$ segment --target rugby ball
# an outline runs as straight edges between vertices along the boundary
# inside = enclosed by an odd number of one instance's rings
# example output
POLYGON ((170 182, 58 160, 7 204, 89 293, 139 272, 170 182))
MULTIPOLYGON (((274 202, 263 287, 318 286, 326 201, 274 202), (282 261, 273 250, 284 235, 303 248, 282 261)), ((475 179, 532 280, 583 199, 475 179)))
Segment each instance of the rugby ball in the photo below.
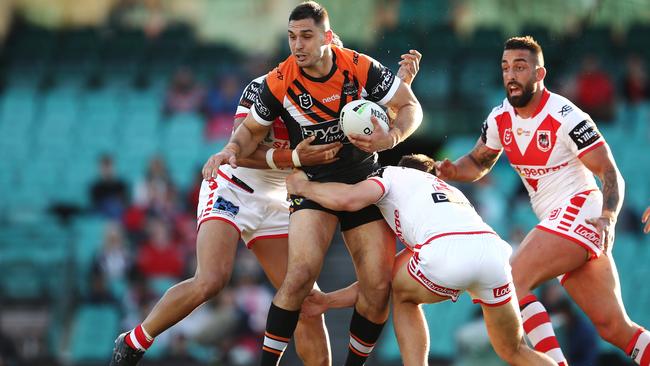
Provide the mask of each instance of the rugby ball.
POLYGON ((373 102, 365 100, 355 100, 348 103, 341 110, 339 122, 343 131, 346 136, 353 134, 369 135, 373 133, 374 127, 371 121, 371 116, 375 116, 378 120, 381 127, 387 132, 389 128, 389 120, 387 115, 381 107, 373 102))

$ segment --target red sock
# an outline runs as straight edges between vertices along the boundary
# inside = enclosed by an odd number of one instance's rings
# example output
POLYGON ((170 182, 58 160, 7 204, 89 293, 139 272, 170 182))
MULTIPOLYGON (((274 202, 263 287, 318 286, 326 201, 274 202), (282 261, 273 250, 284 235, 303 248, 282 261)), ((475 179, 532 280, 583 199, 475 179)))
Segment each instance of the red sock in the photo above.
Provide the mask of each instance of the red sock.
POLYGON ((542 304, 538 301, 535 295, 530 294, 526 296, 519 301, 523 322, 524 331, 536 351, 544 353, 550 357, 560 365, 569 365, 561 350, 550 321, 549 315, 542 304))
POLYGON ((140 324, 127 334, 125 338, 125 341, 131 348, 142 351, 146 351, 153 343, 154 339, 148 335, 144 329, 141 324, 140 324))

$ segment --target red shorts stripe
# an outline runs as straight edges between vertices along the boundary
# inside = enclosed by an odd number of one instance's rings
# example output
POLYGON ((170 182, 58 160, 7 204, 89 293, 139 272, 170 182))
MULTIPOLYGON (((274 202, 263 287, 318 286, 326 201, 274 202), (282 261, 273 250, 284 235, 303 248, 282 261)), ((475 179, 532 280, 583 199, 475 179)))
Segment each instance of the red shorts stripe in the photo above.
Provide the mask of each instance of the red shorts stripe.
POLYGON ((566 220, 570 221, 568 222, 573 222, 575 219, 577 217, 572 215, 566 214, 564 216, 563 214, 563 219, 566 220))
POLYGON ((570 222, 562 221, 558 224, 561 225, 569 227, 571 226, 571 223, 570 222))
POLYGON ((487 303, 479 299, 472 299, 473 303, 477 303, 490 307, 497 307, 506 304, 511 301, 512 297, 512 296, 509 297, 499 302, 495 303, 487 303))
POLYGON ((567 206, 566 208, 566 212, 571 214, 576 215, 579 213, 579 209, 575 208, 571 206, 567 206))
POLYGON ((199 223, 197 230, 198 230, 203 223, 207 221, 216 220, 225 222, 229 224, 236 229, 240 236, 241 236, 241 231, 237 225, 232 221, 222 217, 209 217, 202 219, 199 223))
POLYGON ((489 234, 498 235, 494 232, 490 231, 474 231, 472 232, 449 232, 436 235, 426 240, 424 244, 427 244, 434 240, 445 236, 456 235, 474 235, 485 234, 489 234))
POLYGON ((246 244, 247 249, 251 249, 254 243, 259 240, 271 239, 282 238, 288 238, 288 233, 283 233, 281 234, 266 235, 258 236, 253 238, 247 243, 246 244))
POLYGON ((555 336, 551 336, 541 340, 540 342, 536 344, 534 348, 538 351, 544 353, 556 348, 560 348, 557 340, 555 336))
POLYGON ((546 323, 550 323, 550 319, 547 313, 546 312, 542 312, 534 315, 524 321, 523 326, 526 333, 529 333, 541 325, 546 323))

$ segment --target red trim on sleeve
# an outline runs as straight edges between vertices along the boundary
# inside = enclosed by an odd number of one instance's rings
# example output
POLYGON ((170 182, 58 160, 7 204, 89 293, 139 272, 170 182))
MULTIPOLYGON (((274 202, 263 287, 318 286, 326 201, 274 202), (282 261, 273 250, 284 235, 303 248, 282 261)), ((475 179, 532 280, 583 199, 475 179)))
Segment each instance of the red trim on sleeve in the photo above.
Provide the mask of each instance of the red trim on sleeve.
POLYGON ((248 114, 249 113, 239 113, 234 115, 234 119, 241 118, 245 118, 248 114))
POLYGON ((379 185, 382 190, 382 195, 385 195, 386 191, 385 187, 382 182, 377 179, 373 178, 368 178, 368 180, 375 182, 379 185))
POLYGON ((578 158, 581 158, 582 156, 596 148, 601 146, 605 144, 605 141, 603 140, 593 145, 582 151, 578 154, 578 158))

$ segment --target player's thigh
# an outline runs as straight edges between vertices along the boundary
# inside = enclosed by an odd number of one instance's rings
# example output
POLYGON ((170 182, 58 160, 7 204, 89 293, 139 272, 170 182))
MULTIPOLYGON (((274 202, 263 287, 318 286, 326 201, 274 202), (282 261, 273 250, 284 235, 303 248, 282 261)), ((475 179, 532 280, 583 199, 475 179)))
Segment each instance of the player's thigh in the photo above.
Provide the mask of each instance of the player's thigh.
POLYGON ((357 276, 360 281, 365 283, 389 282, 394 262, 396 243, 394 234, 383 219, 369 222, 343 232, 343 236, 347 247, 354 263, 357 276))
POLYGON ((516 298, 513 297, 509 302, 497 306, 493 306, 485 304, 481 304, 484 319, 490 340, 494 348, 500 350, 516 349, 522 341, 523 337, 523 330, 520 315, 517 304, 516 298))
POLYGON ((315 279, 320 271, 322 263, 335 231, 338 220, 336 216, 327 212, 313 209, 302 209, 291 214, 290 218, 288 246, 288 257, 287 272, 294 272, 309 271, 308 275, 315 279))
MULTIPOLYGON (((608 255, 603 255, 598 258, 590 261, 580 268, 572 272, 563 283, 567 292, 576 303, 594 323, 597 327, 607 324, 624 327, 632 324, 626 312, 622 298, 618 272, 613 258, 608 255)), ((627 333, 634 333, 630 329, 627 333)))
POLYGON ((222 277, 228 277, 232 271, 234 260, 239 239, 239 231, 229 222, 214 219, 203 222, 199 228, 197 236, 197 244, 196 248, 197 264, 195 278, 202 279, 206 279, 210 281, 219 281, 226 280, 222 277))
POLYGON ((255 243, 251 248, 252 252, 254 253, 269 280, 276 289, 279 288, 286 274, 288 258, 288 238, 284 237, 282 238, 260 239, 255 241, 255 243))
POLYGON ((408 270, 408 262, 401 264, 399 269, 397 269, 392 280, 392 294, 393 302, 406 302, 418 304, 425 304, 441 302, 449 299, 449 297, 444 297, 431 292, 420 283, 414 279, 408 270))
POLYGON ((525 238, 512 257, 511 262, 513 279, 517 292, 520 297, 545 281, 574 270, 582 265, 587 261, 589 253, 582 247, 573 242, 558 235, 534 228, 525 238))

